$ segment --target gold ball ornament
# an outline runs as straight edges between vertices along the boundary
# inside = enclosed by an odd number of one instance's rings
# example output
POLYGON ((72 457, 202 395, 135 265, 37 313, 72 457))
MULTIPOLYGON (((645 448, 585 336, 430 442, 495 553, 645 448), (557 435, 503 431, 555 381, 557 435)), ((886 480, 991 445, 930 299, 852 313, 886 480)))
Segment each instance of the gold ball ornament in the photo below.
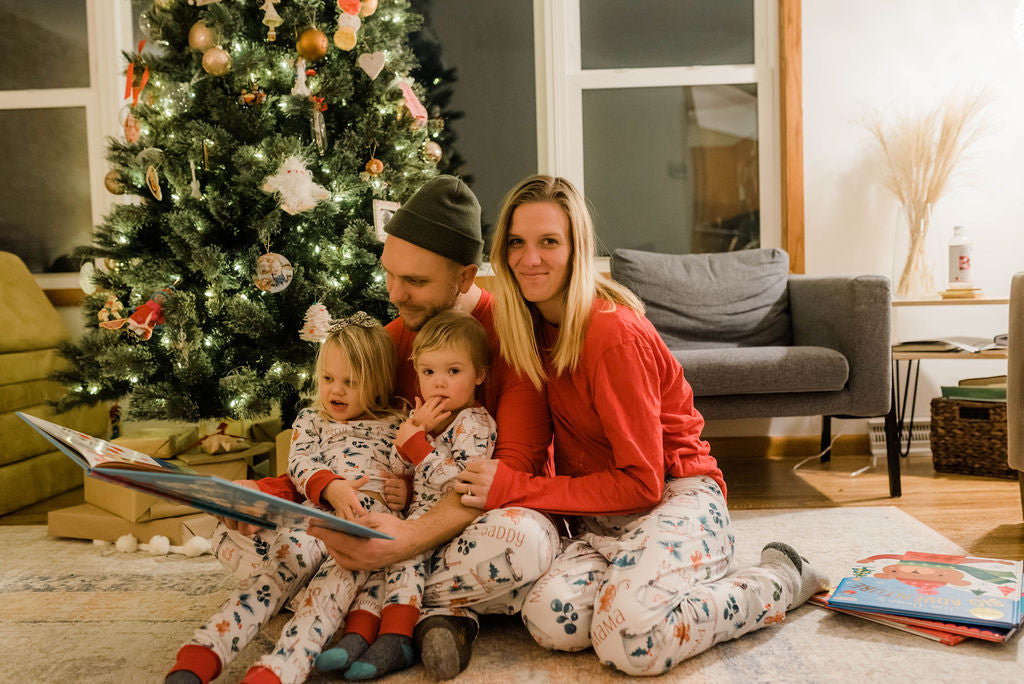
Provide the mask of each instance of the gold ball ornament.
POLYGON ((347 27, 342 27, 337 30, 334 35, 334 43, 339 49, 347 51, 353 49, 356 43, 356 35, 354 29, 347 27))
POLYGON ((219 41, 216 32, 201 20, 193 24, 189 32, 188 41, 190 48, 203 53, 216 45, 219 41))
POLYGON ((113 194, 125 194, 127 191, 120 173, 117 169, 112 169, 104 176, 104 184, 106 189, 113 194))
POLYGON ((364 18, 373 15, 377 9, 378 4, 378 0, 361 0, 360 6, 359 16, 364 18))
POLYGON ((442 149, 439 144, 433 141, 429 141, 425 143, 423 150, 423 156, 430 162, 436 164, 442 158, 442 149))
POLYGON ((326 35, 321 31, 314 27, 309 27, 302 31, 296 44, 296 49, 300 56, 308 62, 312 62, 321 59, 327 54, 328 48, 328 43, 326 35))
POLYGON ((208 73, 214 76, 223 76, 229 73, 231 69, 231 61, 230 56, 227 51, 218 46, 210 48, 203 53, 202 62, 203 69, 208 73))
POLYGON ((372 157, 365 165, 365 169, 368 174, 373 177, 379 176, 384 171, 384 165, 382 161, 372 157))

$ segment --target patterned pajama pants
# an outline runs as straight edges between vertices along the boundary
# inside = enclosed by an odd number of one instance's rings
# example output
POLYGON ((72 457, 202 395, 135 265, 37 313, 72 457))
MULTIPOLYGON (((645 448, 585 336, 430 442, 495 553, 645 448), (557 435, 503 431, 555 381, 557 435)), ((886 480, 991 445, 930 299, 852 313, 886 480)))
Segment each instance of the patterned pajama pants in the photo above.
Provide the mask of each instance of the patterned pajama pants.
POLYGON ((648 514, 581 518, 585 531, 577 540, 568 540, 546 574, 530 589, 521 612, 524 622, 538 645, 555 650, 576 651, 592 646, 601 661, 631 675, 657 675, 722 641, 730 640, 769 624, 781 622, 795 587, 779 572, 758 566, 729 573, 735 545, 722 489, 708 476, 667 480, 661 502, 648 514))

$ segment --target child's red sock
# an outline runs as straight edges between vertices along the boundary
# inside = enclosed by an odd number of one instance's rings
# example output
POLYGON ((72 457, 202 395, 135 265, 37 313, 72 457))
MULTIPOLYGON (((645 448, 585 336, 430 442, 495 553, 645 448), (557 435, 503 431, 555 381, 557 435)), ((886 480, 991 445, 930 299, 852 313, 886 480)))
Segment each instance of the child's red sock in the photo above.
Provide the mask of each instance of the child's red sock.
POLYGON ((175 664, 167 675, 179 671, 186 671, 195 674, 203 684, 207 684, 219 675, 223 666, 219 657, 212 649, 195 644, 187 644, 178 651, 175 664))
POLYGON ((279 678, 271 669, 257 665, 252 667, 247 672, 239 684, 282 684, 279 678))

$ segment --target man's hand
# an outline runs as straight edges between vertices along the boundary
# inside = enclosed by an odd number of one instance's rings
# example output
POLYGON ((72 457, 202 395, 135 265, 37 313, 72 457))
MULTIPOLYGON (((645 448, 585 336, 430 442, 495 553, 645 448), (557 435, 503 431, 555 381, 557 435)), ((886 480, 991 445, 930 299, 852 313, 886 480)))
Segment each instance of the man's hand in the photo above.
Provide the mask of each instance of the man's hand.
POLYGON ((462 494, 461 501, 463 506, 484 509, 500 461, 493 459, 472 459, 466 462, 466 467, 458 476, 458 480, 453 489, 462 494))
MULTIPOLYGON (((241 522, 221 516, 214 516, 230 530, 234 530, 246 536, 253 536, 265 528, 260 527, 249 523, 241 522)), ((260 491, 254 480, 235 480, 234 484, 255 490, 260 491)))
POLYGON ((423 431, 428 432, 438 425, 451 415, 450 411, 441 408, 444 400, 439 397, 435 397, 425 402, 417 396, 414 400, 414 407, 409 416, 400 426, 396 438, 397 444, 402 445, 418 432, 423 431))
POLYGON ((385 481, 383 492, 384 501, 390 510, 395 511, 400 511, 404 510, 407 504, 409 495, 409 487, 407 482, 404 478, 398 477, 388 477, 385 481))
POLYGON ((340 567, 352 570, 364 570, 371 571, 388 566, 414 556, 417 550, 407 542, 409 523, 390 514, 370 513, 352 521, 364 526, 394 537, 392 540, 358 537, 315 526, 314 520, 306 532, 323 541, 328 551, 340 567))
POLYGON ((360 501, 358 490, 370 481, 369 475, 365 475, 357 480, 339 479, 333 480, 326 486, 321 494, 321 499, 326 500, 334 510, 336 515, 346 520, 353 521, 366 513, 360 501))

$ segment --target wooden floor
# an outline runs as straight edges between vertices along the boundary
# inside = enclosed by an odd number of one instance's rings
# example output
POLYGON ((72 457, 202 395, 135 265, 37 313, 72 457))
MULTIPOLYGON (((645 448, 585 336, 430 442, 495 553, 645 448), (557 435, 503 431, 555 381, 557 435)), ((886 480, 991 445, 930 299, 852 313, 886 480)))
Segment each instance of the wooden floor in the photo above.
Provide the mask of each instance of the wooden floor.
MULTIPOLYGON (((884 457, 879 457, 876 467, 852 478, 851 473, 871 463, 871 457, 855 443, 852 449, 839 443, 831 462, 823 465, 815 458, 794 471, 792 467, 814 452, 809 443, 780 448, 776 445, 765 445, 752 449, 749 439, 744 439, 744 448, 712 439, 712 452, 718 459, 727 479, 730 509, 803 508, 854 506, 896 506, 976 555, 1024 560, 1024 530, 1019 487, 1015 481, 935 473, 929 455, 913 454, 903 460, 902 497, 895 499, 888 497, 888 482, 884 457)), ((1 517, 0 524, 45 524, 46 511, 82 503, 82 492, 82 488, 1 517)))
MULTIPOLYGON (((875 467, 852 478, 851 473, 872 463, 871 456, 864 453, 835 454, 829 463, 823 464, 815 457, 794 471, 793 467, 806 458, 806 448, 800 456, 769 455, 765 456, 737 455, 730 449, 720 449, 717 458, 727 480, 729 509, 806 508, 845 506, 896 506, 976 555, 1012 559, 1024 559, 1024 527, 1019 486, 1016 481, 935 473, 929 454, 912 454, 902 460, 902 497, 889 498, 886 459, 881 455, 875 467)), ((713 439, 712 454, 716 453, 713 439)))

